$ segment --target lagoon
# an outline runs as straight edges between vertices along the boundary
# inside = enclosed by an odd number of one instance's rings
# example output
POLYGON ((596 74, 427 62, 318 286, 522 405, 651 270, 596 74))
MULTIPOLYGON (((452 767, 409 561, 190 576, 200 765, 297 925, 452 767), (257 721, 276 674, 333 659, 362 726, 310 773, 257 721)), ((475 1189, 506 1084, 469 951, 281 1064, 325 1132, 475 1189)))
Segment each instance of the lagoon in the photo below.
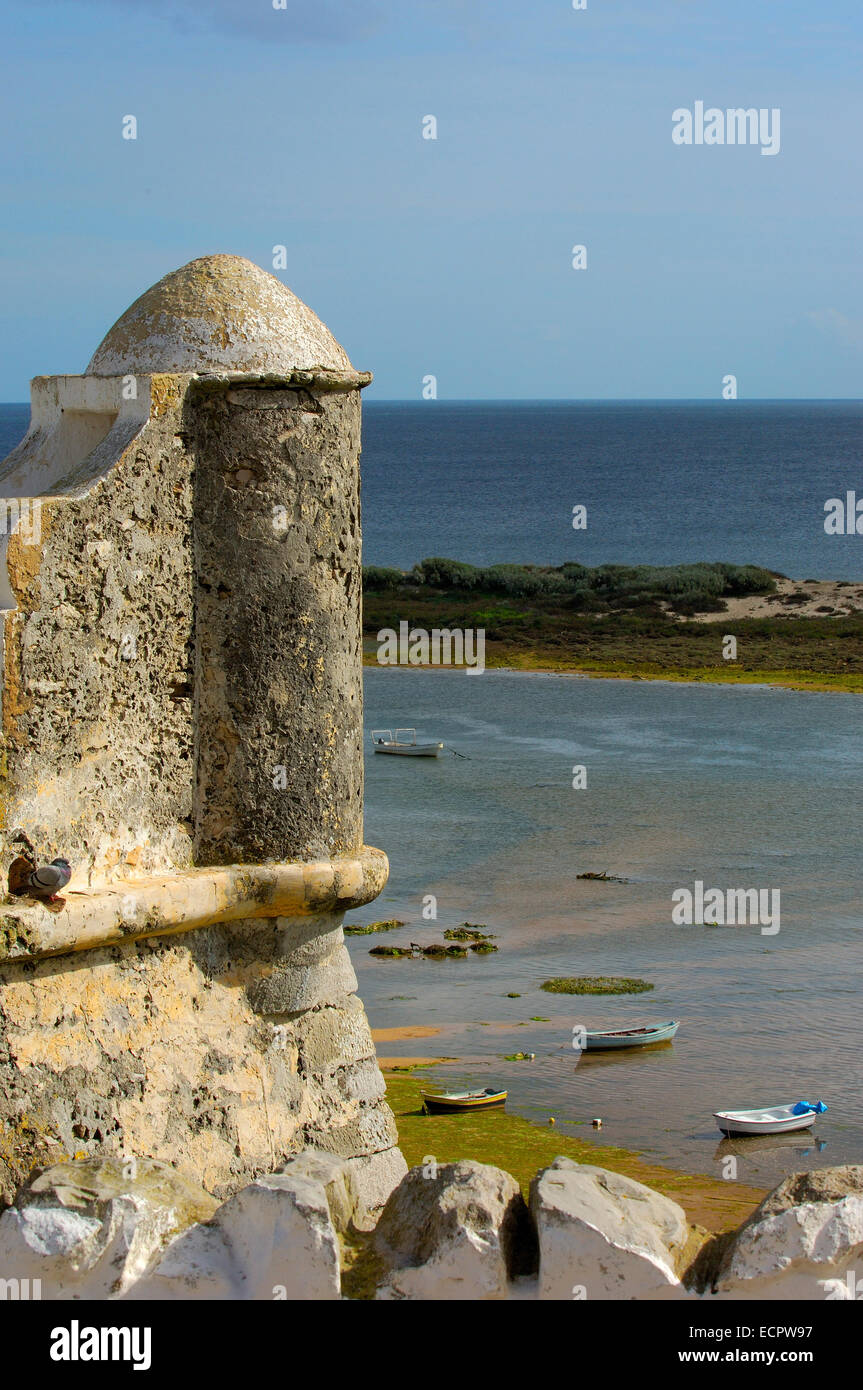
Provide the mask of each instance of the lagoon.
POLYGON ((857 697, 756 687, 719 687, 493 671, 468 680, 464 673, 371 668, 365 672, 366 727, 416 725, 418 738, 441 738, 464 756, 419 761, 367 757, 366 840, 389 853, 392 875, 381 901, 351 916, 356 923, 401 916, 409 925, 381 940, 429 943, 465 920, 497 932, 498 954, 461 960, 382 960, 367 955, 375 937, 349 939, 361 993, 374 1028, 426 1025, 442 1031, 421 1041, 381 1044, 380 1053, 459 1058, 433 1070, 440 1082, 507 1085, 512 1110, 590 1139, 592 1116, 603 1117, 602 1141, 629 1147, 681 1170, 718 1173, 724 1156, 737 1153, 739 1180, 767 1187, 794 1169, 858 1161, 863 1150, 859 1000, 863 971, 859 875, 863 835, 860 795, 863 748, 857 697), (671 894, 697 880, 722 888, 753 887, 781 892, 781 931, 765 936, 757 926, 676 925, 671 894), (711 1111, 821 1098, 831 1107, 810 1135, 758 1141, 721 1141, 711 1111), (675 1017, 683 1020, 675 1044, 651 1051, 575 1056, 571 1032, 675 1017), (568 998, 539 989, 551 975, 638 975, 655 983, 650 995, 568 998), (606 871, 629 882, 579 881, 578 873, 606 871), (423 902, 435 897, 438 921, 423 920, 423 902), (572 768, 586 766, 586 787, 573 788, 572 768), (514 1052, 536 1052, 534 1062, 504 1062, 514 1052))

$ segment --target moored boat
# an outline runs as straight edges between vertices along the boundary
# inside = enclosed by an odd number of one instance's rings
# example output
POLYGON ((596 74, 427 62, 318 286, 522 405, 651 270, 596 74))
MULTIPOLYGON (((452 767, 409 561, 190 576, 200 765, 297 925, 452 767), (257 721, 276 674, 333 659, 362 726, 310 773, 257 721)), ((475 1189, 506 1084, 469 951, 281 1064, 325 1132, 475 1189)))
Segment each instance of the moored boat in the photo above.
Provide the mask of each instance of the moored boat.
POLYGON ((446 1093, 421 1092, 424 1104, 424 1109, 428 1112, 454 1112, 501 1107, 505 1104, 508 1094, 507 1090, 497 1091, 491 1088, 481 1091, 446 1093))
POLYGON ((750 1110, 714 1112, 714 1116, 721 1131, 728 1135, 754 1135, 777 1134, 810 1128, 818 1116, 828 1109, 821 1101, 813 1103, 801 1101, 787 1104, 750 1110))
POLYGON ((370 731, 375 753, 414 757, 438 757, 444 748, 443 742, 435 742, 417 743, 415 728, 395 729, 395 734, 387 729, 370 731))
POLYGON ((679 1021, 671 1020, 659 1024, 642 1026, 626 1029, 599 1031, 586 1031, 582 1050, 589 1051, 642 1047, 672 1040, 679 1027, 679 1021))

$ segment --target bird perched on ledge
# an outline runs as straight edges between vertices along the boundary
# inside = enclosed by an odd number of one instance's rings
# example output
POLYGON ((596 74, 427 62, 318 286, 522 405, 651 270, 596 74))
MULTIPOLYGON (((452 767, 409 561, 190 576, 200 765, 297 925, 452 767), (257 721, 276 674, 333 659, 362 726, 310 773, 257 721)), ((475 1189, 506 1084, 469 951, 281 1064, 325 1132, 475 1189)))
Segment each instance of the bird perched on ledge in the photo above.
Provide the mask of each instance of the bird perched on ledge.
POLYGON ((60 890, 71 880, 71 866, 65 858, 57 857, 50 864, 37 866, 34 860, 25 855, 18 855, 9 867, 8 884, 10 893, 22 896, 26 895, 38 899, 55 911, 59 910, 66 901, 58 896, 60 890))

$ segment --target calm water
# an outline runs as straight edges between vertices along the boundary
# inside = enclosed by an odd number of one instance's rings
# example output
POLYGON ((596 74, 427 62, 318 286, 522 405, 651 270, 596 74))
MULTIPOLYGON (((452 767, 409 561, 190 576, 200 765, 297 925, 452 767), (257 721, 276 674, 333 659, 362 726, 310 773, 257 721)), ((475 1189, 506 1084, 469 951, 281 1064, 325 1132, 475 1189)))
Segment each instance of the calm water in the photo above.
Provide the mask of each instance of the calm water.
POLYGON ((506 562, 558 564, 574 558, 588 564, 619 562, 662 564, 702 560, 758 563, 797 578, 862 578, 863 538, 825 536, 823 502, 856 487, 863 495, 863 402, 703 403, 368 403, 364 408, 363 509, 365 562, 406 568, 428 555, 443 555, 479 564, 506 562), (579 502, 588 506, 588 530, 572 531, 572 507, 579 502))
POLYGON ((482 676, 372 669, 366 675, 366 728, 415 723, 419 735, 439 736, 468 757, 408 762, 374 755, 367 759, 366 838, 391 856, 391 878, 383 900, 353 917, 357 922, 396 915, 410 922, 401 933, 349 941, 366 1007, 376 1028, 424 1023, 441 1029, 439 1036, 380 1044, 381 1055, 447 1055, 461 1060, 434 1070, 439 1080, 508 1085, 512 1109, 591 1138, 590 1117, 603 1116, 601 1140, 633 1147, 683 1169, 715 1172, 719 1150, 712 1109, 752 1107, 778 1100, 824 1099, 830 1108, 810 1139, 757 1140, 742 1147, 740 1179, 767 1183, 795 1168, 862 1160, 860 989, 863 977, 859 882, 863 821, 859 794, 863 749, 857 697, 488 672, 482 676), (779 935, 763 936, 756 927, 679 927, 671 924, 671 892, 698 878, 709 888, 779 888, 782 914, 779 935), (576 1068, 571 1042, 572 1026, 608 1027, 672 1017, 684 1020, 674 1046, 641 1053, 583 1057, 576 1068), (467 920, 497 931, 498 954, 444 962, 373 959, 367 949, 378 942, 440 940, 443 929, 467 920), (635 975, 655 983, 650 995, 573 999, 542 992, 541 980, 560 974, 635 975), (578 872, 604 870, 628 878, 627 884, 578 882, 578 872), (570 769, 578 762, 588 767, 588 790, 572 790, 570 769), (423 895, 437 895, 438 923, 422 920, 423 895), (505 1062, 503 1055, 533 1050, 534 1062, 505 1062))

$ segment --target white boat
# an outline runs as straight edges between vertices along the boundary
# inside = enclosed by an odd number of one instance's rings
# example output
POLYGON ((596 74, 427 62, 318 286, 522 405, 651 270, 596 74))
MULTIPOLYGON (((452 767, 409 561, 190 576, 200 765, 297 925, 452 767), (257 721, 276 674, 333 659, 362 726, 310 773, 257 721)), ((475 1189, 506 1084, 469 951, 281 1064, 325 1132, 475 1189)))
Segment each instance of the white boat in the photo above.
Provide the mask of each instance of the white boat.
POLYGON ((445 745, 441 742, 416 743, 416 730, 412 728, 399 728, 394 733, 389 729, 371 730, 371 736, 375 753, 382 753, 414 757, 438 757, 445 745))
POLYGON ((584 1036, 583 1050, 587 1051, 642 1047, 672 1040, 676 1034, 679 1026, 679 1021, 672 1020, 659 1024, 639 1026, 623 1030, 587 1031, 584 1036))
POLYGON ((819 1109, 805 1102, 797 1102, 758 1109, 741 1111, 714 1112, 714 1116, 721 1131, 728 1135, 754 1135, 777 1134, 810 1128, 818 1116, 828 1108, 820 1102, 816 1103, 819 1109))

